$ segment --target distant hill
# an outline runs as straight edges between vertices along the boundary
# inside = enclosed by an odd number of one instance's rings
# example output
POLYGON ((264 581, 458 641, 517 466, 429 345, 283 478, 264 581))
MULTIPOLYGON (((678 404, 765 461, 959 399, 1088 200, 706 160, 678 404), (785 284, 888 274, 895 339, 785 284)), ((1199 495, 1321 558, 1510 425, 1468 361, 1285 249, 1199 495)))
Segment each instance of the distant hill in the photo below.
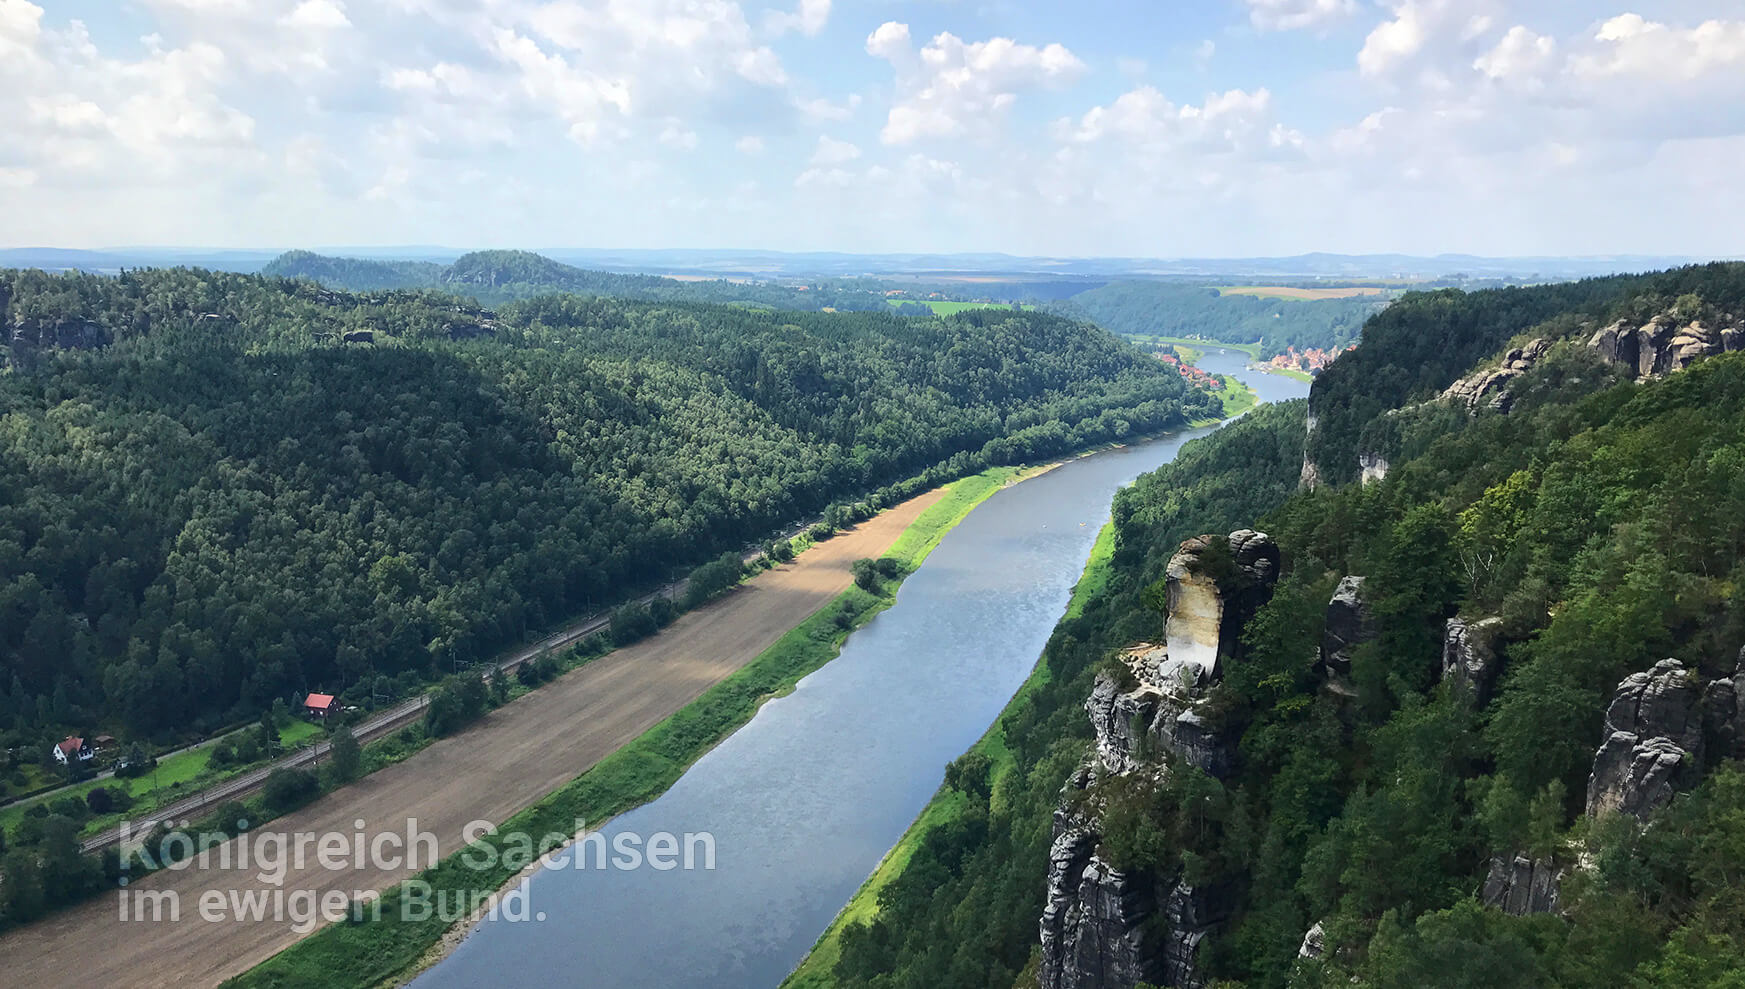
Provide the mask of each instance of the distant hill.
POLYGON ((266 265, 260 273, 271 276, 307 278, 332 288, 354 291, 436 287, 446 269, 443 265, 431 262, 393 261, 353 258, 332 257, 299 250, 284 253, 266 265))
POLYGON ((1217 287, 1158 281, 1117 282, 1077 294, 1059 308, 1065 314, 1088 318, 1113 332, 1136 337, 1196 337, 1229 343, 1260 344, 1264 357, 1283 352, 1286 348, 1338 350, 1356 342, 1365 320, 1386 305, 1386 299, 1378 296, 1318 299, 1276 298, 1220 291, 1217 287))
POLYGON ((447 265, 416 261, 394 261, 324 256, 301 250, 283 254, 261 269, 264 275, 308 279, 331 288, 353 291, 401 289, 434 289, 471 297, 487 305, 544 295, 564 293, 661 302, 700 302, 734 304, 757 308, 811 311, 828 309, 866 311, 886 308, 883 293, 869 288, 828 284, 794 285, 720 279, 693 281, 649 275, 616 273, 578 268, 532 252, 509 250, 488 250, 466 254, 447 265))

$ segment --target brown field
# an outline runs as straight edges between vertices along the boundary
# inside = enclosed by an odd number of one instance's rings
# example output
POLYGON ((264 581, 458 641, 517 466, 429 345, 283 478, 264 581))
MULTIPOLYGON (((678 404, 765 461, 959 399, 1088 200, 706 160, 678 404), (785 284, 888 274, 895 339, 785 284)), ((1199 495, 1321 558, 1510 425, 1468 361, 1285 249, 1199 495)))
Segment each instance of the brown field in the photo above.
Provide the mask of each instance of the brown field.
MULTIPOLYGON (((759 576, 719 601, 684 616, 658 636, 595 660, 497 710, 466 730, 273 822, 264 832, 353 835, 358 820, 367 834, 406 833, 408 818, 437 838, 443 857, 459 849, 462 827, 478 819, 500 822, 581 773, 743 666, 849 585, 852 560, 882 554, 919 514, 944 494, 941 489, 916 497, 803 553, 798 560, 759 576)), ((127 893, 167 891, 179 895, 180 921, 120 921, 120 892, 113 892, 0 937, 0 968, 10 986, 209 986, 243 972, 298 940, 289 919, 207 922, 198 916, 202 892, 271 889, 251 871, 190 868, 155 873, 128 887, 127 893)), ((365 867, 330 871, 319 867, 312 849, 307 868, 288 872, 282 891, 379 890, 418 870, 365 867)))
POLYGON ((1337 288, 1304 288, 1277 286, 1238 286, 1234 287, 1219 287, 1219 293, 1229 295, 1248 295, 1265 298, 1280 298, 1306 300, 1320 300, 1346 298, 1383 294, 1385 288, 1368 286, 1337 288))

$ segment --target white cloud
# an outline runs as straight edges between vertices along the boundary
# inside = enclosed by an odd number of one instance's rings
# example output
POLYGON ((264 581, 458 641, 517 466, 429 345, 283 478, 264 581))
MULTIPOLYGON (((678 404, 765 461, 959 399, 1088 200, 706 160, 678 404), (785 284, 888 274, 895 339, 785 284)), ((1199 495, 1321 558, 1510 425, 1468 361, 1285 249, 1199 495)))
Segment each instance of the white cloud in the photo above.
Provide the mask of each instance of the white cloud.
POLYGON ((1682 30, 1629 13, 1605 21, 1596 32, 1594 50, 1573 60, 1571 68, 1576 74, 1590 77, 1667 76, 1689 80, 1717 71, 1745 72, 1745 21, 1709 20, 1693 28, 1682 30))
POLYGON ((1366 75, 1378 75, 1418 53, 1424 46, 1429 35, 1422 9, 1418 3, 1409 1, 1396 8, 1394 18, 1379 25, 1369 34, 1358 56, 1359 69, 1366 75))
POLYGON ((344 12, 344 5, 331 0, 303 0, 291 12, 280 19, 279 23, 293 28, 334 29, 348 27, 351 23, 344 12))
POLYGON ((777 11, 766 12, 765 18, 766 30, 778 35, 790 31, 796 31, 807 36, 817 36, 827 24, 832 8, 832 0, 798 0, 798 5, 793 12, 777 11))
POLYGON ((658 137, 659 144, 675 150, 686 151, 694 150, 700 141, 696 132, 673 121, 669 121, 662 129, 658 137))
POLYGON ((1168 151, 1206 153, 1247 153, 1269 155, 1301 146, 1301 135, 1273 121, 1271 92, 1263 88, 1255 91, 1233 90, 1208 95, 1201 105, 1176 105, 1154 87, 1143 86, 1125 93, 1107 106, 1094 107, 1077 120, 1060 120, 1055 127, 1056 138, 1076 145, 1115 140, 1151 155, 1168 151))
POLYGON ((1551 65, 1556 48, 1555 39, 1537 34, 1523 26, 1517 25, 1509 30, 1496 46, 1474 61, 1473 67, 1490 79, 1532 83, 1537 83, 1542 72, 1551 65))
POLYGON ((834 139, 827 136, 820 136, 813 154, 810 160, 813 165, 839 165, 861 157, 861 149, 852 143, 834 139))
POLYGON ((735 149, 742 154, 751 155, 762 154, 766 145, 761 137, 753 135, 748 135, 740 138, 735 142, 735 149))
POLYGON ((1357 10, 1356 0, 1246 0, 1251 22, 1262 30, 1288 30, 1320 27, 1350 15, 1357 10))
POLYGON ((910 32, 907 24, 896 22, 884 22, 868 36, 865 47, 868 54, 893 61, 910 54, 911 42, 910 32))
POLYGON ((890 110, 880 138, 887 144, 903 144, 929 138, 950 138, 989 125, 1015 103, 1019 90, 1068 83, 1085 72, 1085 64, 1058 42, 1038 47, 999 37, 969 44, 947 31, 937 35, 917 53, 911 49, 908 26, 888 21, 867 38, 867 52, 890 61, 897 70, 898 98, 890 110))

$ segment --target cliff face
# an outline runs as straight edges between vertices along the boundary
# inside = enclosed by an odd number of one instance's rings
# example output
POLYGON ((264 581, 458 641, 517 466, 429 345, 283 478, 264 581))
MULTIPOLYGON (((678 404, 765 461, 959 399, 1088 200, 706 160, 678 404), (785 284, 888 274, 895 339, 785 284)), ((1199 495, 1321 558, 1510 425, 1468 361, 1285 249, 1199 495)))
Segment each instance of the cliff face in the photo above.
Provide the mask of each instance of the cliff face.
MULTIPOLYGON (((1745 736, 1745 650, 1741 651, 1734 674, 1703 683, 1697 673, 1675 659, 1665 659, 1647 671, 1633 674, 1618 684, 1606 713, 1603 740, 1594 757, 1586 798, 1586 816, 1591 819, 1607 814, 1625 814, 1645 823, 1652 813, 1672 802, 1679 792, 1697 784, 1705 773, 1723 760, 1745 757, 1740 745, 1745 736)), ((1559 911, 1561 881, 1572 866, 1553 857, 1536 859, 1522 853, 1493 856, 1480 896, 1486 904, 1516 915, 1559 911)))
POLYGON ((1044 911, 1039 923, 1042 952, 1039 980, 1044 989, 1123 989, 1142 982, 1181 987, 1201 985, 1194 962, 1199 944, 1227 912, 1216 890, 1194 887, 1178 875, 1128 874, 1114 868, 1101 853, 1100 789, 1113 784, 1147 786, 1166 780, 1172 766, 1189 765, 1221 778, 1234 768, 1236 731, 1218 726, 1208 707, 1208 694, 1229 662, 1240 662, 1238 639, 1241 628, 1268 599, 1279 572, 1279 550, 1266 534, 1241 529, 1226 537, 1204 536, 1184 542, 1166 567, 1168 607, 1165 645, 1142 643, 1123 652, 1119 671, 1101 673, 1085 706, 1096 736, 1091 759, 1068 782, 1055 815, 1044 911))

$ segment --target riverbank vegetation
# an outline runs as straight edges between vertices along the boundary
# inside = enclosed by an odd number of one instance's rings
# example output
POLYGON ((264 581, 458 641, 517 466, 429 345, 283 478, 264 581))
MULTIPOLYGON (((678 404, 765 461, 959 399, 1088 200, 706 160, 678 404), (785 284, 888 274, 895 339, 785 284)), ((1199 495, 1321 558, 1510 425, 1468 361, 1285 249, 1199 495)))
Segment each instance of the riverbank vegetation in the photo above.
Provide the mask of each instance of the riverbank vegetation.
POLYGON ((982 309, 947 318, 908 318, 880 313, 777 313, 730 307, 548 295, 489 313, 452 296, 407 292, 345 294, 298 281, 180 269, 99 276, 0 272, 0 321, 14 328, 0 384, 0 658, 11 675, 0 683, 0 731, 7 748, 38 760, 64 735, 101 731, 166 745, 254 719, 277 699, 295 705, 307 691, 338 693, 345 705, 407 695, 578 615, 597 612, 814 512, 830 527, 957 476, 1160 430, 1216 412, 1216 400, 1107 334, 1044 314, 982 309))

